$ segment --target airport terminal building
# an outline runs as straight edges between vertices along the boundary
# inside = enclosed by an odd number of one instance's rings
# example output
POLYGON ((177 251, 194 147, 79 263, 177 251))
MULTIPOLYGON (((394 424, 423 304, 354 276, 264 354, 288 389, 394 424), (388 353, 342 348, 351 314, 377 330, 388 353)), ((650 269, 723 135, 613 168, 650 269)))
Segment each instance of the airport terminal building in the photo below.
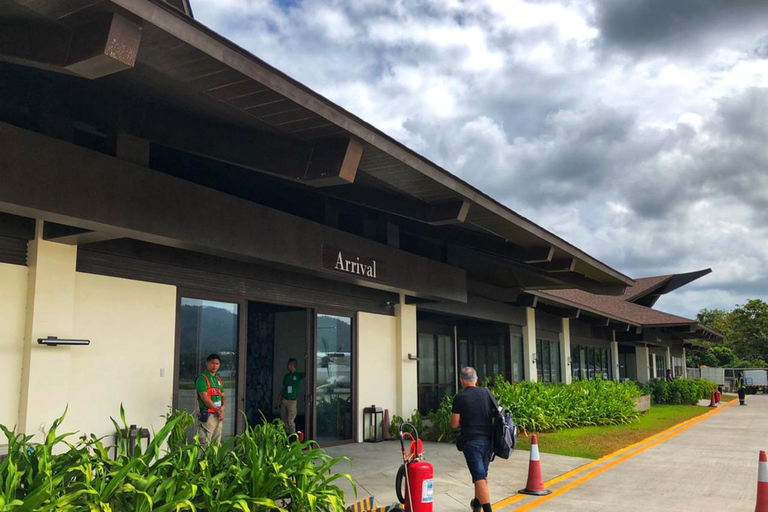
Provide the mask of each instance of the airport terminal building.
POLYGON ((288 358, 295 357, 308 373, 299 403, 299 427, 325 444, 361 441, 362 408, 374 404, 401 415, 432 409, 444 394, 456 392, 458 368, 473 364, 482 377, 501 375, 512 381, 567 382, 598 377, 646 380, 662 376, 667 368, 683 376, 685 351, 693 339, 720 336, 695 322, 651 309, 657 298, 700 276, 703 272, 633 280, 521 216, 196 21, 187 3, 157 0, 52 0, 45 2, 14 0, 0 4, 4 43, 0 49, 0 360, 6 370, 7 399, 0 404, 0 423, 34 434, 69 407, 67 428, 106 436, 114 429, 109 419, 124 405, 130 423, 157 428, 169 407, 195 409, 194 381, 208 353, 220 353, 228 403, 225 434, 242 431, 246 423, 275 415, 274 405, 288 358), (69 346, 60 340, 89 340, 89 345, 69 346))

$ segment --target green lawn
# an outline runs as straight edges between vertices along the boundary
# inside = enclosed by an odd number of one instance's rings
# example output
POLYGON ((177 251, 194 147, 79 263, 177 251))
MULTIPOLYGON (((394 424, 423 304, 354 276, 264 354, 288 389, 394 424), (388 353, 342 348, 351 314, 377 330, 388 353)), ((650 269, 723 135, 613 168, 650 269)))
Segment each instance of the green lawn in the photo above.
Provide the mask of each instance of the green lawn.
MULTIPOLYGON (((686 420, 707 412, 708 408, 700 406, 654 405, 649 412, 645 413, 635 422, 625 425, 598 427, 586 427, 570 429, 537 435, 540 452, 596 459, 644 439, 686 420)), ((528 450, 530 446, 530 439, 522 436, 518 440, 517 448, 528 450)), ((723 402, 727 400, 724 395, 723 402)))

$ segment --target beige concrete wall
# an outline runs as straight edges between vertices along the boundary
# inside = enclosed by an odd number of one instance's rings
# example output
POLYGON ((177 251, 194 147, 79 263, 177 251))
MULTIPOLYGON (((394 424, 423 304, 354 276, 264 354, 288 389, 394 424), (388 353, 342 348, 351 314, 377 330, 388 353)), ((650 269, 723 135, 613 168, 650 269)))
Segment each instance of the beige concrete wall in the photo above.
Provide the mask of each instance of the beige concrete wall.
POLYGON ((415 357, 418 353, 417 310, 415 305, 406 304, 405 296, 401 294, 399 302, 396 306, 396 324, 397 350, 395 363, 392 367, 397 373, 397 414, 407 418, 418 408, 418 368, 417 361, 409 359, 408 353, 415 357))
POLYGON ((75 274, 77 247, 42 240, 42 221, 37 221, 36 237, 28 246, 28 277, 25 334, 19 407, 19 431, 36 435, 48 428, 53 420, 63 412, 69 397, 69 378, 72 372, 71 355, 74 350, 80 350, 84 347, 54 346, 38 345, 37 339, 55 336, 62 339, 78 337, 73 325, 74 307, 75 274))
POLYGON ((571 358, 571 344, 570 319, 566 318, 562 318, 561 321, 562 324, 561 331, 559 338, 560 344, 560 359, 562 382, 569 384, 572 382, 572 368, 570 360, 571 358))
POLYGON ((110 415, 118 418, 120 403, 124 405, 128 422, 144 427, 159 429, 165 421, 161 418, 172 402, 176 313, 176 287, 87 274, 76 273, 75 289, 74 330, 78 337, 90 339, 92 344, 87 347, 72 347, 71 352, 71 372, 67 383, 69 410, 66 427, 102 435, 113 433, 114 429, 109 419, 110 415))
POLYGON ((536 360, 533 356, 540 357, 536 352, 536 316, 534 308, 526 308, 526 325, 522 328, 525 365, 525 375, 528 381, 536 382, 538 379, 536 360))
MULTIPOLYGON (((411 364, 415 366, 415 362, 402 362, 398 356, 397 317, 364 313, 358 313, 358 393, 357 397, 358 415, 358 426, 357 441, 362 442, 363 436, 362 409, 374 405, 390 410, 390 415, 401 414, 398 410, 398 373, 396 369, 398 365, 411 364)), ((408 392, 413 396, 414 408, 418 398, 416 381, 408 392)))
POLYGON ((18 424, 19 403, 21 384, 22 364, 26 318, 28 267, 18 265, 0 264, 0 365, 3 369, 6 391, 4 400, 0 401, 0 423, 10 428, 18 424))

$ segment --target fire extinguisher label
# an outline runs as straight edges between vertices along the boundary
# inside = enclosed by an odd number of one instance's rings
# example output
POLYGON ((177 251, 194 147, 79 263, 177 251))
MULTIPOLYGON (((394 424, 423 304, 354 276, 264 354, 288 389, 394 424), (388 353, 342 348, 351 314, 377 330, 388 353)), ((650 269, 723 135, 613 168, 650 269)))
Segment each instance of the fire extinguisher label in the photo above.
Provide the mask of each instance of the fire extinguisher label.
POLYGON ((433 503, 433 479, 428 479, 423 482, 421 497, 422 497, 421 502, 424 503, 433 503))

